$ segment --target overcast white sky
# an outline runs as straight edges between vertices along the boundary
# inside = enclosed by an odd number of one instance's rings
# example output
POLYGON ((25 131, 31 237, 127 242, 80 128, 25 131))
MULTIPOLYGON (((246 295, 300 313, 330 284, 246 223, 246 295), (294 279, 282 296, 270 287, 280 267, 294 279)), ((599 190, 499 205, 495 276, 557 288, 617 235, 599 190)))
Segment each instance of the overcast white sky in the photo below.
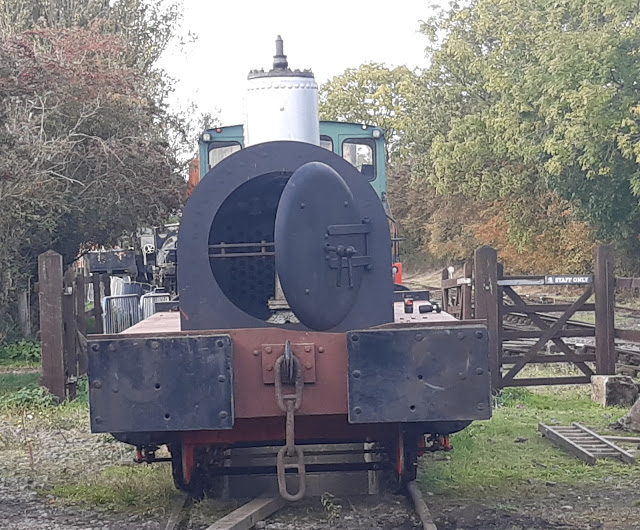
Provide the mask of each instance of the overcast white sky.
POLYGON ((251 69, 270 68, 275 50, 275 39, 278 34, 283 36, 285 52, 291 68, 311 68, 319 84, 349 68, 371 61, 384 63, 390 66, 405 64, 410 68, 427 66, 424 51, 428 40, 418 32, 421 21, 433 14, 432 3, 442 3, 437 0, 326 0, 315 2, 300 0, 239 0, 233 1, 207 0, 185 0, 183 32, 189 31, 197 36, 197 42, 181 50, 174 50, 163 59, 162 66, 179 82, 172 102, 184 109, 191 100, 204 112, 214 112, 219 108, 222 125, 242 123, 242 101, 247 74, 251 69))

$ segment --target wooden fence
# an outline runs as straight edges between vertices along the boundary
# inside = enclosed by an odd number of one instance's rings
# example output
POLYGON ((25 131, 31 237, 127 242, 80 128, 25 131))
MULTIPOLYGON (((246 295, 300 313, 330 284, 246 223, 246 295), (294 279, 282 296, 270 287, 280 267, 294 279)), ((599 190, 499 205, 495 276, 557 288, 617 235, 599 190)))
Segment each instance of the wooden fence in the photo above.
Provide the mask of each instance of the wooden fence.
POLYGON ((473 318, 472 279, 473 265, 469 262, 465 262, 463 268, 463 273, 462 277, 456 278, 450 278, 448 269, 443 269, 442 274, 441 288, 442 310, 458 318, 464 320, 473 318))
POLYGON ((110 277, 105 274, 84 276, 83 271, 70 267, 65 273, 61 254, 49 250, 38 257, 39 279, 38 284, 41 338, 42 348, 42 371, 41 384, 46 387, 61 401, 76 399, 78 377, 87 373, 87 353, 86 349, 87 317, 95 317, 95 333, 102 333, 103 320, 102 316, 101 295, 110 296, 110 277), (86 311, 86 287, 90 282, 93 286, 94 306, 90 311, 86 311))
POLYGON ((486 246, 476 251, 473 265, 465 263, 461 277, 451 279, 447 270, 443 271, 441 288, 444 310, 459 318, 483 319, 488 327, 490 364, 493 389, 499 389, 510 386, 521 386, 589 383, 593 374, 615 374, 617 355, 615 339, 640 342, 640 331, 615 329, 614 317, 616 288, 640 289, 640 279, 614 277, 615 254, 611 246, 602 245, 597 248, 593 274, 579 275, 505 276, 502 264, 498 262, 496 249, 486 246), (529 303, 515 290, 520 286, 552 287, 556 289, 560 285, 571 285, 582 290, 577 300, 571 303, 529 303), (526 366, 546 363, 567 363, 576 367, 582 375, 543 377, 517 377, 526 366), (508 325, 509 317, 525 318, 534 329, 521 329, 508 325), (590 313, 595 325, 583 324, 570 319, 578 312, 590 313), (582 339, 592 337, 594 345, 588 347, 567 343, 565 339, 582 339), (553 345, 551 353, 545 350, 549 342, 553 345))
MULTIPOLYGON (((593 374, 615 374, 617 357, 615 339, 640 343, 640 330, 614 329, 615 289, 640 289, 640 278, 614 278, 614 249, 604 245, 598 246, 593 275, 571 276, 506 276, 494 249, 486 246, 477 249, 473 263, 464 264, 461 277, 451 279, 447 270, 443 271, 441 288, 443 310, 461 319, 480 319, 485 321, 488 329, 490 365, 493 389, 514 386, 588 383, 593 374), (577 285, 583 290, 576 302, 563 304, 528 303, 516 290, 519 286, 556 286, 566 284, 577 285), (582 375, 527 378, 517 377, 525 367, 543 363, 567 363, 576 367, 582 375), (510 315, 523 315, 536 329, 514 329, 504 323, 510 315), (570 320, 579 311, 593 314, 594 326, 580 325, 570 320), (593 348, 577 348, 565 339, 594 338, 593 348), (547 343, 552 343, 555 349, 551 354, 545 351, 547 343), (512 346, 517 341, 518 349, 512 346)), ((61 255, 50 250, 39 257, 39 291, 42 346, 42 384, 62 401, 76 397, 78 377, 87 372, 86 338, 88 317, 95 317, 95 333, 103 333, 101 295, 110 296, 110 277, 105 274, 84 275, 82 271, 71 268, 64 273, 61 255), (90 282, 93 286, 94 308, 85 312, 86 287, 90 282)))

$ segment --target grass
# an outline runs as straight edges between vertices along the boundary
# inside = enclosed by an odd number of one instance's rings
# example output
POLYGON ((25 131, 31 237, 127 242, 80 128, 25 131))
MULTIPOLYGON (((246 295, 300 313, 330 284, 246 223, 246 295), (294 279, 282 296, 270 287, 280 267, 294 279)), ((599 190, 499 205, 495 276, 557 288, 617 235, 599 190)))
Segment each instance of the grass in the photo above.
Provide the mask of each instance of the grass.
MULTIPOLYGON (((81 482, 62 484, 55 486, 45 494, 52 495, 62 504, 85 505, 122 513, 135 513, 148 516, 168 516, 167 512, 171 507, 171 501, 180 495, 173 484, 170 463, 158 463, 151 465, 117 465, 106 468, 101 473, 86 477, 81 482)), ((205 499, 193 507, 191 515, 192 522, 200 522, 207 525, 228 513, 239 504, 235 501, 222 501, 215 499, 205 499)))
POLYGON ((516 494, 519 490, 531 492, 547 486, 548 482, 568 486, 591 486, 606 480, 614 483, 640 479, 640 471, 635 467, 610 459, 601 460, 594 466, 589 466, 543 438, 536 430, 539 422, 551 425, 569 425, 573 422, 579 422, 600 432, 606 431, 608 425, 626 413, 627 409, 613 408, 604 409, 590 400, 588 387, 555 388, 549 387, 540 390, 508 389, 501 394, 491 420, 473 423, 470 427, 451 438, 455 449, 448 460, 440 453, 427 455, 422 459, 420 482, 425 490, 435 495, 453 495, 458 497, 483 499, 502 493, 516 494))
MULTIPOLYGON (((21 371, 36 370, 40 368, 41 348, 40 343, 25 340, 21 340, 10 344, 0 344, 0 376, 4 373, 15 371, 21 371)), ((3 384, 0 380, 0 393, 2 390, 3 384)))
POLYGON ((46 388, 39 385, 39 372, 0 372, 0 410, 9 414, 29 410, 41 410, 46 409, 62 411, 66 410, 87 409, 88 399, 88 381, 86 376, 81 376, 78 381, 76 398, 73 402, 65 403, 60 407, 56 407, 57 400, 46 388))
POLYGON ((16 373, 12 372, 8 372, 4 373, 0 373, 0 396, 15 392, 26 387, 33 387, 38 385, 39 373, 29 372, 20 372, 16 373))
POLYGON ((31 372, 41 370, 41 363, 39 362, 24 361, 18 360, 0 359, 0 373, 16 372, 31 371, 31 372))
MULTIPOLYGON (((120 465, 107 468, 97 475, 86 477, 81 482, 56 485, 45 494, 52 495, 63 504, 84 505, 121 513, 136 513, 140 515, 166 517, 171 507, 172 500, 180 495, 173 485, 170 463, 160 463, 151 465, 120 465)), ((222 501, 215 499, 204 499, 193 507, 191 514, 192 522, 207 525, 225 515, 238 506, 236 501, 222 501)))
MULTIPOLYGON (((548 484, 557 484, 557 488, 570 487, 594 487, 604 481, 613 486, 640 479, 640 470, 614 460, 600 460, 596 466, 589 466, 549 442, 537 432, 538 422, 554 425, 567 425, 576 420, 603 433, 608 425, 628 411, 621 408, 603 408, 590 400, 588 386, 573 386, 536 389, 507 389, 497 398, 493 418, 487 421, 477 422, 451 439, 456 450, 449 454, 441 453, 429 454, 422 458, 419 479, 423 488, 435 496, 447 501, 466 499, 497 501, 504 509, 514 497, 533 495, 548 491, 548 484)), ((82 477, 81 482, 57 485, 50 493, 65 502, 82 503, 116 511, 158 514, 158 507, 166 506, 175 494, 168 464, 158 464, 151 466, 113 466, 94 476, 82 477)), ((221 507, 217 503, 212 509, 217 512, 221 507)))
MULTIPOLYGON (((428 454, 422 458, 419 479, 424 490, 445 503, 463 499, 498 502, 508 507, 514 498, 536 495, 548 490, 548 483, 556 483, 558 488, 569 487, 589 488, 605 482, 612 487, 640 482, 640 466, 629 466, 615 460, 603 459, 595 466, 589 466, 543 438, 536 429, 539 422, 554 425, 567 425, 577 421, 600 432, 606 432, 608 425, 626 413, 622 408, 603 408, 590 400, 590 387, 584 386, 506 389, 497 397, 492 420, 473 423, 469 428, 451 437, 455 450, 449 454, 442 453, 428 454)), ((59 502, 100 507, 107 510, 159 515, 176 495, 168 463, 151 465, 114 465, 99 472, 79 474, 75 476, 49 476, 47 494, 53 495, 59 502)), ((65 431, 88 425, 88 413, 86 379, 81 382, 79 400, 56 406, 45 396, 37 385, 38 373, 0 373, 0 421, 21 426, 24 431, 49 430, 65 431)), ((3 441, 0 449, 21 449, 24 445, 23 434, 3 441)), ((205 502, 198 510, 217 512, 225 507, 215 503, 208 507, 205 502)), ((533 367, 537 370, 557 370, 557 367, 533 367)), ((554 375, 545 372, 534 375, 554 375)))
POLYGON ((76 504, 85 504, 111 511, 126 512, 134 512, 147 515, 156 514, 161 510, 169 506, 171 501, 177 494, 172 481, 170 466, 164 463, 151 465, 120 465, 107 468, 97 475, 90 476, 77 483, 57 485, 47 493, 67 503, 76 504))

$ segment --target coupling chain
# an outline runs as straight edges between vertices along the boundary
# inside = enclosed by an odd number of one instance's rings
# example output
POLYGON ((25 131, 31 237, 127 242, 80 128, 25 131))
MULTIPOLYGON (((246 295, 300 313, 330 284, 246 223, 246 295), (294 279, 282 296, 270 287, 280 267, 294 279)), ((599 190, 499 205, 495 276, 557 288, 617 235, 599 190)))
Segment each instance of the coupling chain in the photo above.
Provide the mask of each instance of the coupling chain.
POLYGON ((288 340, 285 345, 285 354, 278 358, 274 367, 275 388, 276 400, 280 409, 286 413, 286 444, 278 451, 276 462, 278 483, 280 495, 287 501, 296 501, 302 499, 306 491, 306 487, 304 454, 302 448, 295 445, 295 412, 301 407, 304 382, 300 361, 291 351, 291 346, 288 340), (286 481, 286 469, 297 469, 299 484, 298 491, 294 494, 288 493, 286 481), (282 372, 284 363, 287 365, 287 380, 294 383, 295 389, 295 394, 283 394, 282 372), (285 457, 296 457, 295 463, 285 463, 285 457))

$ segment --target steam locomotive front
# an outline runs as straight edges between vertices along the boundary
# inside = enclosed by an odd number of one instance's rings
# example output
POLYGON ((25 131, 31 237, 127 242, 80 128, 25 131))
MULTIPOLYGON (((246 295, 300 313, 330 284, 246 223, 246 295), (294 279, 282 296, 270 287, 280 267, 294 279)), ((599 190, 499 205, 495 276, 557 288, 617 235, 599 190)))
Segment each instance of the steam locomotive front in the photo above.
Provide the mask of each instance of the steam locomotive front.
MULTIPOLYGON (((212 168, 188 199, 179 229, 178 266, 179 313, 158 314, 122 335, 98 337, 90 343, 89 369, 92 431, 108 432, 148 453, 159 444, 170 443, 177 485, 193 492, 202 489, 206 476, 234 473, 221 455, 230 448, 242 446, 282 445, 273 467, 283 496, 294 500, 304 495, 305 458, 301 443, 376 442, 383 457, 372 464, 392 466, 398 480, 412 479, 423 434, 448 435, 474 420, 491 417, 486 328, 477 322, 460 322, 443 315, 395 323, 389 225, 380 199, 359 170, 337 155, 318 146, 317 86, 310 72, 290 71, 279 38, 273 70, 250 73, 245 132, 247 147, 226 158, 212 168), (287 469, 300 473, 298 492, 289 494, 284 476, 287 469)), ((372 462, 362 462, 363 469, 371 469, 372 462)))

